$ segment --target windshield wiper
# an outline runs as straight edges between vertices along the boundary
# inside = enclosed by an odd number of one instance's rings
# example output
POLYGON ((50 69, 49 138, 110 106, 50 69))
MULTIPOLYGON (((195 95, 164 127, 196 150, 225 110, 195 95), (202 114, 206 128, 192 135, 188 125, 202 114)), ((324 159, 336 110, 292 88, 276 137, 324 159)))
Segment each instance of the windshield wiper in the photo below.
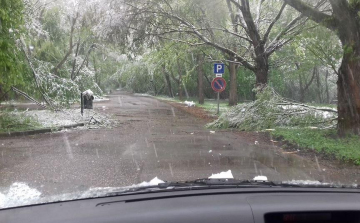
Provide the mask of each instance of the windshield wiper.
POLYGON ((205 179, 200 179, 192 181, 178 182, 169 182, 161 183, 157 186, 160 188, 179 187, 195 186, 193 187, 223 187, 230 186, 232 187, 237 186, 246 187, 246 186, 250 187, 255 186, 255 187, 264 186, 266 187, 271 186, 277 186, 274 182, 268 181, 261 181, 247 180, 225 179, 213 179, 203 178, 205 179))
POLYGON ((192 181, 166 182, 156 185, 137 187, 128 188, 118 192, 108 193, 107 196, 114 196, 131 193, 145 193, 154 192, 169 191, 186 190, 190 190, 230 188, 355 188, 360 189, 359 185, 355 187, 353 186, 339 185, 322 183, 316 184, 300 184, 288 182, 280 182, 266 181, 248 180, 226 179, 211 179, 205 178, 192 181))
POLYGON ((157 184, 155 185, 138 187, 134 187, 125 189, 123 191, 117 192, 108 193, 107 196, 114 196, 122 194, 145 192, 169 191, 178 190, 188 190, 201 189, 228 188, 243 187, 241 188, 248 187, 273 187, 280 186, 270 181, 239 180, 233 179, 213 179, 203 178, 205 179, 200 179, 192 181, 167 182, 157 184))

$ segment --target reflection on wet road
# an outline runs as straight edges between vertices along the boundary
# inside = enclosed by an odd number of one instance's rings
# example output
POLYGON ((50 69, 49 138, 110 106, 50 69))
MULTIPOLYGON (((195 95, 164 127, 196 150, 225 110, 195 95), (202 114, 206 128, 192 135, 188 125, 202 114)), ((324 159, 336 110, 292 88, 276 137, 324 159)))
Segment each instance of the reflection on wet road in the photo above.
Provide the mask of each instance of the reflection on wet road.
POLYGON ((270 180, 316 180, 330 182, 357 183, 358 170, 346 170, 349 175, 345 175, 337 168, 323 167, 319 162, 298 156, 294 154, 287 154, 270 142, 265 142, 258 138, 258 143, 248 140, 236 132, 226 131, 220 131, 212 132, 204 127, 204 121, 190 116, 164 103, 149 97, 143 97, 122 93, 118 93, 110 96, 110 101, 94 103, 95 110, 109 114, 120 122, 117 128, 109 129, 72 130, 58 133, 0 139, 0 187, 8 187, 15 182, 24 182, 37 189, 46 195, 86 190, 90 187, 113 187, 126 186, 149 180, 157 176, 161 179, 169 181, 180 180, 189 180, 207 177, 214 173, 231 170, 235 178, 242 179, 250 179, 258 175, 265 175, 270 180))

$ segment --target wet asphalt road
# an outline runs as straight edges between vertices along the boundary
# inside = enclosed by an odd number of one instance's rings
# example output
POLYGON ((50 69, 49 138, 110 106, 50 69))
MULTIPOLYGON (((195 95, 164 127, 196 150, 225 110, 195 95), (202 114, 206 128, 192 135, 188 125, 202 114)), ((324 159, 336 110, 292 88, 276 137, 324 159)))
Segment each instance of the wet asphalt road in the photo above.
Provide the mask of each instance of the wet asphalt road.
POLYGON ((8 187, 15 182, 24 182, 46 195, 51 195, 86 190, 91 187, 113 187, 126 186, 150 180, 155 177, 168 181, 181 180, 188 180, 207 177, 214 173, 231 170, 235 178, 242 179, 250 179, 258 175, 265 175, 271 180, 317 180, 329 182, 341 182, 352 183, 357 181, 358 176, 358 169, 347 169, 335 166, 325 166, 311 159, 301 157, 295 154, 287 154, 270 142, 260 140, 258 145, 236 132, 228 131, 218 131, 214 134, 204 127, 205 122, 189 115, 153 98, 136 96, 121 91, 109 96, 110 101, 94 103, 95 111, 112 115, 119 123, 118 127, 107 129, 70 130, 65 132, 20 137, 0 138, 0 187, 8 187))

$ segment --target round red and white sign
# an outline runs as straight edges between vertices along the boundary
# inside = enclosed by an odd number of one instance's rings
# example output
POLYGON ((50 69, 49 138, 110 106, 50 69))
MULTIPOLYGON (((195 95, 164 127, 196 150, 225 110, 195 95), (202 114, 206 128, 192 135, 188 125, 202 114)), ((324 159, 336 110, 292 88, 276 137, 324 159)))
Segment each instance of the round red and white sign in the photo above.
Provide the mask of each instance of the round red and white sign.
POLYGON ((226 83, 225 79, 221 77, 218 77, 214 79, 213 80, 211 84, 212 88, 215 92, 220 92, 224 91, 226 87, 226 83))

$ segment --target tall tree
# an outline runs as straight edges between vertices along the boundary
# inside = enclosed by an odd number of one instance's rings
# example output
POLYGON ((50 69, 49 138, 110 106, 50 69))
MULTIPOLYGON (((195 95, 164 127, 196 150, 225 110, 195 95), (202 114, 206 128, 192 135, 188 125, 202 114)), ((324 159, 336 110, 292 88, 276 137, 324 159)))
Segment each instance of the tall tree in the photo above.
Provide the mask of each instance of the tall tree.
POLYGON ((300 102, 304 102, 305 100, 305 95, 310 86, 314 80, 315 77, 318 72, 316 67, 313 68, 312 76, 311 77, 309 81, 308 82, 304 76, 304 74, 300 71, 300 67, 299 63, 295 63, 297 68, 300 72, 298 72, 299 81, 300 89, 300 102))
POLYGON ((225 62, 229 62, 231 84, 230 85, 230 97, 229 104, 233 105, 237 103, 236 64, 242 66, 254 72, 257 85, 266 85, 268 81, 269 63, 269 57, 275 52, 291 41, 303 29, 306 18, 300 15, 296 15, 290 7, 286 7, 286 3, 282 4, 277 1, 221 0, 214 0, 210 1, 200 0, 194 1, 186 0, 182 1, 154 0, 140 1, 142 2, 127 1, 126 14, 127 16, 126 23, 129 29, 125 32, 134 39, 143 41, 147 39, 147 45, 156 39, 166 39, 187 44, 193 46, 207 45, 222 52, 225 56, 225 62))
POLYGON ((19 37, 20 27, 23 23, 23 4, 22 0, 2 0, 0 3, 0 97, 13 85, 18 84, 21 80, 22 75, 20 73, 20 63, 19 58, 21 53, 17 47, 15 40, 19 37))
POLYGON ((198 94, 199 104, 204 104, 204 85, 203 81, 204 71, 203 65, 204 61, 204 55, 200 53, 197 55, 198 71, 198 94))
POLYGON ((338 73, 337 89, 338 105, 338 133, 341 137, 349 133, 360 134, 360 58, 360 18, 359 14, 360 10, 360 1, 356 0, 351 1, 343 0, 323 0, 320 2, 327 2, 331 5, 330 14, 323 12, 308 4, 300 0, 284 0, 284 2, 290 5, 307 17, 319 24, 326 27, 336 33, 342 44, 343 48, 343 58, 338 73))

